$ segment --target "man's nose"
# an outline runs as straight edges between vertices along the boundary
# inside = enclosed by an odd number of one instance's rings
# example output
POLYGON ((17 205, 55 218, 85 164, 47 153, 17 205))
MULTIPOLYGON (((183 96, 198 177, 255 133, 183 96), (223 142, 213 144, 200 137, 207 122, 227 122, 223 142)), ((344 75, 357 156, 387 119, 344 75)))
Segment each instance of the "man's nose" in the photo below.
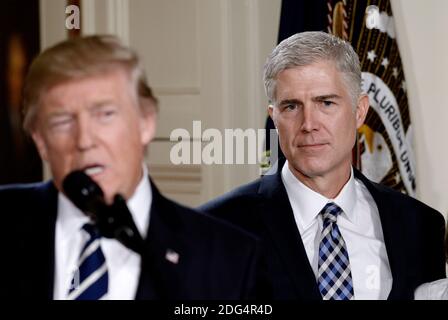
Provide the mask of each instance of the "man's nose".
POLYGON ((312 104, 308 104, 310 105, 304 105, 302 109, 302 117, 301 130, 304 132, 311 132, 319 129, 319 121, 317 111, 314 105, 312 104))
POLYGON ((95 143, 94 140, 95 131, 90 122, 86 117, 80 116, 79 118, 78 116, 77 127, 77 145, 78 149, 82 151, 87 150, 93 147, 95 143))

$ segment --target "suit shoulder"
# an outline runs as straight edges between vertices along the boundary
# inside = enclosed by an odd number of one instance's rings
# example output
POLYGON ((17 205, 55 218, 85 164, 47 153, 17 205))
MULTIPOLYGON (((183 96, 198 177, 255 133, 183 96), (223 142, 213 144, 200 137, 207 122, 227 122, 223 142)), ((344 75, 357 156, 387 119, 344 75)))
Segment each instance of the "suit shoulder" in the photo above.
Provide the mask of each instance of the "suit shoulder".
POLYGON ((191 228, 200 230, 201 235, 213 235, 214 238, 218 237, 222 237, 223 240, 233 239, 238 241, 257 242, 258 240, 256 237, 244 230, 228 222, 198 210, 190 208, 171 200, 165 199, 170 202, 172 207, 178 212, 178 217, 187 225, 191 228))
POLYGON ((406 194, 400 192, 387 186, 382 185, 377 183, 371 182, 375 187, 383 193, 391 202, 396 203, 399 207, 414 213, 423 219, 427 219, 435 223, 440 225, 444 225, 445 221, 443 216, 440 212, 421 201, 406 194))
POLYGON ((218 210, 224 210, 230 208, 234 209, 235 207, 245 208, 247 203, 251 203, 258 198, 258 190, 260 186, 261 179, 258 179, 252 182, 238 187, 198 207, 197 209, 202 212, 212 212, 218 210))
POLYGON ((5 212, 15 213, 13 214, 5 214, 2 219, 4 220, 5 224, 9 224, 13 228, 18 228, 20 232, 24 231, 25 225, 31 228, 34 227, 42 221, 46 221, 44 217, 52 217, 56 213, 53 209, 55 206, 54 200, 57 193, 56 190, 51 182, 47 182, 43 183, 19 184, 0 186, 0 202, 2 205, 2 210, 5 212))
POLYGON ((16 184, 0 185, 0 198, 3 201, 16 201, 17 199, 21 199, 21 202, 30 197, 31 197, 48 186, 48 183, 38 182, 39 183, 16 184))

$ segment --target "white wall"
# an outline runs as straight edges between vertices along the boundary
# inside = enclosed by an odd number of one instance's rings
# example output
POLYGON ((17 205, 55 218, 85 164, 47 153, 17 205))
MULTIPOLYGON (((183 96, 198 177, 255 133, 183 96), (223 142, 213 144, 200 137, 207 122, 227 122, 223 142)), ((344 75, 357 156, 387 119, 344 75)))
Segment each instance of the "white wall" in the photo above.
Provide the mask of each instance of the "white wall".
POLYGON ((448 0, 432 0, 428 1, 414 0, 392 0, 391 3, 397 31, 398 42, 402 59, 407 85, 407 90, 412 121, 414 125, 414 135, 416 152, 417 172, 417 197, 424 202, 439 210, 446 216, 448 212, 448 132, 444 131, 448 129, 448 102, 446 94, 448 90, 448 20, 446 16, 448 9, 448 0))
MULTIPOLYGON (((192 122, 199 119, 202 123, 202 131, 208 128, 215 128, 224 133, 225 129, 242 128, 264 128, 267 102, 265 98, 261 77, 265 58, 275 45, 278 29, 281 0, 83 0, 81 8, 82 34, 115 34, 139 53, 147 73, 149 82, 160 102, 160 108, 156 138, 151 144, 147 155, 151 176, 164 194, 180 202, 194 206, 209 200, 241 184, 253 180, 259 176, 259 165, 174 165, 170 160, 170 150, 177 143, 169 141, 172 129, 183 128, 193 135, 192 122)), ((66 38, 64 0, 41 0, 41 18, 42 48, 66 38)), ((192 137, 201 144, 199 137, 192 137)), ((48 167, 44 176, 49 177, 48 167)))
MULTIPOLYGON (((281 0, 104 0, 83 0, 83 33, 116 33, 126 42, 137 48, 143 57, 150 81, 161 100, 161 109, 158 136, 166 139, 171 128, 181 126, 190 129, 192 119, 203 120, 204 127, 227 128, 262 128, 265 117, 265 101, 261 77, 261 69, 265 58, 275 45, 278 29, 281 0), (164 41, 177 35, 176 43, 164 41), (168 61, 162 63, 154 63, 163 58, 168 61)), ((448 89, 448 21, 445 17, 448 10, 448 0, 391 0, 407 84, 411 115, 414 126, 418 184, 417 197, 447 215, 448 210, 448 144, 445 131, 448 119, 448 106, 444 94, 448 89)), ((182 202, 194 205, 207 200, 236 186, 256 178, 258 174, 257 166, 223 165, 173 169, 164 165, 169 154, 170 144, 160 141, 152 144, 150 162, 162 165, 157 168, 160 180, 168 194, 182 202), (182 181, 196 181, 194 185, 189 182, 182 187, 182 181)), ((41 31, 43 48, 65 38, 64 17, 64 2, 59 0, 41 0, 41 31)))

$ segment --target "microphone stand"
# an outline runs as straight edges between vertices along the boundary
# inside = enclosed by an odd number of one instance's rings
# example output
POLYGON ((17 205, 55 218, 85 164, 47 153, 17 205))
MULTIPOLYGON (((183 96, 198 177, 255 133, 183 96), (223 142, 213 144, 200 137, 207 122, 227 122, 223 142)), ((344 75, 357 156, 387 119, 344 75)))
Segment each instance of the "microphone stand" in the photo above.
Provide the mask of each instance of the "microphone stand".
POLYGON ((76 170, 67 175, 63 182, 63 189, 70 200, 83 212, 90 217, 103 237, 116 239, 128 248, 142 255, 145 251, 145 243, 136 226, 123 196, 119 194, 115 195, 112 205, 106 204, 103 191, 97 183, 81 170, 76 170))
POLYGON ((107 207, 107 209, 99 211, 96 216, 96 224, 100 233, 107 238, 114 238, 130 249, 138 253, 143 256, 145 252, 145 243, 135 224, 131 214, 127 206, 126 201, 120 194, 115 195, 113 205, 107 207))

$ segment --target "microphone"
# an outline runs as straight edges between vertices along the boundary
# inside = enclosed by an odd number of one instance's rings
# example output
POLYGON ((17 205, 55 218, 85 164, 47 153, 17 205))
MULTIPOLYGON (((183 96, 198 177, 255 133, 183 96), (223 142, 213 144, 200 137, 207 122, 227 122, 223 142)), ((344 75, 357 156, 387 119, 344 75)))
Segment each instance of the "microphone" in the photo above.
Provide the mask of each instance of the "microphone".
POLYGON ((68 198, 95 223, 101 235, 107 238, 114 238, 130 249, 140 254, 144 252, 145 244, 134 222, 125 200, 120 194, 115 195, 113 205, 107 205, 104 199, 104 194, 99 185, 81 170, 76 170, 67 175, 63 182, 63 189, 68 198))

